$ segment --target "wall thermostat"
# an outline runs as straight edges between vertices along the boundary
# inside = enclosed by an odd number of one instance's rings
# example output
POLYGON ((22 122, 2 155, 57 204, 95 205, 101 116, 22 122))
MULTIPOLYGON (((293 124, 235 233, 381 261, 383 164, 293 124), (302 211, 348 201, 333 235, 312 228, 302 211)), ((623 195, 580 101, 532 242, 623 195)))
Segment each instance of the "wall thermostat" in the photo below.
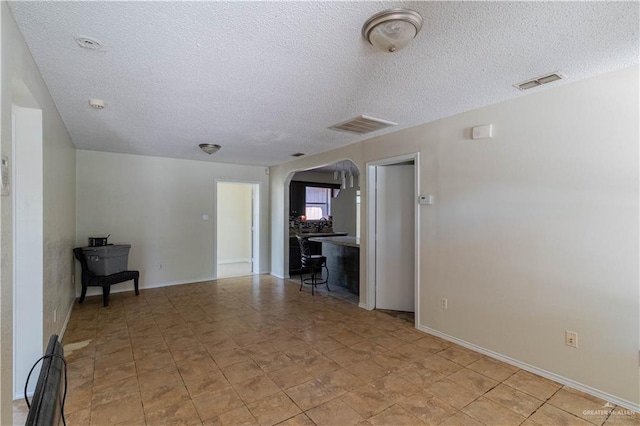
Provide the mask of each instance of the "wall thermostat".
POLYGON ((492 124, 487 124, 489 125, 477 126, 472 128, 472 140, 493 138, 494 134, 494 129, 492 124))

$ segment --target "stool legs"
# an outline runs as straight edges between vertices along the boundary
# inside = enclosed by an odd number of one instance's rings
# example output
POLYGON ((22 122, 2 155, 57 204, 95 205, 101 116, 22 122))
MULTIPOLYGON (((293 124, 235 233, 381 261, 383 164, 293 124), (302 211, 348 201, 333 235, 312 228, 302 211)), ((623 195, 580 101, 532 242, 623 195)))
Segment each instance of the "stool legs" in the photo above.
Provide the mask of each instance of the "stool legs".
POLYGON ((302 291, 303 286, 305 282, 312 286, 312 295, 316 294, 315 293, 315 286, 325 283, 329 292, 331 291, 328 284, 329 275, 329 271, 326 264, 316 266, 310 266, 310 277, 306 279, 303 278, 303 275, 301 271, 300 277, 301 285, 299 290, 302 291), (322 268, 326 269, 326 277, 323 281, 322 276, 322 268), (317 277, 319 273, 320 277, 317 277))
POLYGON ((326 272, 326 277, 325 282, 327 289, 329 292, 331 291, 328 284, 329 278, 329 271, 327 266, 326 263, 322 266, 325 268, 326 272))
POLYGON ((108 306, 109 302, 110 289, 111 285, 107 285, 103 286, 103 306, 106 307, 108 306))
POLYGON ((83 284, 82 286, 82 290, 81 295, 79 301, 79 303, 83 303, 84 300, 86 295, 87 289, 87 285, 83 284))

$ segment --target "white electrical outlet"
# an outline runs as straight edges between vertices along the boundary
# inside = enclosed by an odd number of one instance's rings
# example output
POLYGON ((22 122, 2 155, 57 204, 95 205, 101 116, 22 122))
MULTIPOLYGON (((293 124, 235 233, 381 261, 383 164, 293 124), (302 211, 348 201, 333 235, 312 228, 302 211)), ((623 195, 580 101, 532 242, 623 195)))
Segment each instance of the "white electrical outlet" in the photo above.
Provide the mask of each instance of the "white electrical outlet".
POLYGON ((159 264, 159 269, 162 270, 163 268, 163 264, 161 264, 163 263, 159 264))
POLYGON ((441 301, 441 308, 446 310, 447 308, 448 310, 448 299, 446 298, 442 298, 441 301))
POLYGON ((565 343, 566 345, 574 348, 578 348, 578 334, 575 332, 566 330, 565 335, 565 343))
POLYGON ((56 323, 57 321, 57 309, 54 309, 53 314, 53 322, 56 323))

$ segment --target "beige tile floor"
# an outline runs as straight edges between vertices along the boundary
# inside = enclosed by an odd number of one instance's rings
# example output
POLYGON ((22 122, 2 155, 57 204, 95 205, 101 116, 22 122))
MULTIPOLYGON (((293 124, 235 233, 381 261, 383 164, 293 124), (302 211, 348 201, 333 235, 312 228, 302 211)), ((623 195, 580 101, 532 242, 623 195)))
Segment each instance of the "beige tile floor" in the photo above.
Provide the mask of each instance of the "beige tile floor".
POLYGON ((301 293, 295 280, 285 281, 266 275, 254 276, 146 290, 136 297, 131 293, 113 294, 109 308, 102 308, 100 298, 87 299, 84 304, 75 306, 63 341, 69 365, 69 391, 66 407, 68 425, 160 425, 164 424, 225 425, 423 425, 638 425, 640 417, 625 414, 622 409, 604 407, 606 402, 415 330, 409 322, 382 313, 366 311, 322 291, 313 296, 307 286, 301 293))

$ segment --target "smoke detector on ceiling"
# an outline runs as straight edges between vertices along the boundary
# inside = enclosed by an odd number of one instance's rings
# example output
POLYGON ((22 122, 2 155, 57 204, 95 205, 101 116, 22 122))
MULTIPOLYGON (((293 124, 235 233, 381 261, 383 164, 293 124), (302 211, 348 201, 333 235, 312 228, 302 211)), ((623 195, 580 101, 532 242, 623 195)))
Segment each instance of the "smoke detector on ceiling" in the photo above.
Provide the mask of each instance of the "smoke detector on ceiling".
POLYGON ((513 85, 520 90, 526 90, 556 81, 566 78, 566 76, 558 71, 553 73, 549 74, 532 79, 526 81, 521 83, 513 85))
POLYGON ((97 109, 104 109, 106 105, 104 101, 99 99, 89 99, 89 105, 94 108, 97 109))
POLYGON ((397 123, 363 115, 356 117, 329 127, 329 129, 333 130, 359 134, 364 134, 372 132, 391 126, 397 125, 397 123))
POLYGON ((102 46, 100 42, 94 39, 86 37, 78 37, 77 39, 76 37, 76 42, 80 47, 92 50, 99 50, 103 47, 102 46))

